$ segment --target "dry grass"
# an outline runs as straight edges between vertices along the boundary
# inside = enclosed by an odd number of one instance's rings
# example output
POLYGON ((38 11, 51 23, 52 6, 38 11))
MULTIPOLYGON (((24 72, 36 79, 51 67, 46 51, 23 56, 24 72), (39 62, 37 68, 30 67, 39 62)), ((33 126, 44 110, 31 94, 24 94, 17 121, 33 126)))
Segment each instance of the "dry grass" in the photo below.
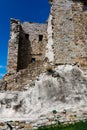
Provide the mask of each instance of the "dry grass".
POLYGON ((46 67, 46 71, 52 73, 53 72, 53 68, 52 65, 48 64, 46 67))

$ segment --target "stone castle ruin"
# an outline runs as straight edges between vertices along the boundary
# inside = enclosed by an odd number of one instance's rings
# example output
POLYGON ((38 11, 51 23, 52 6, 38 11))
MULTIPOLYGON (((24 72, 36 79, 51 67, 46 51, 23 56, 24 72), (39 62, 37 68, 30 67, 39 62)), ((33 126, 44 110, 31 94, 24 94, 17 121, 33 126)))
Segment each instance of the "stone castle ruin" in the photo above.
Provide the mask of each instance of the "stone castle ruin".
POLYGON ((87 119, 87 0, 50 0, 50 12, 48 20, 46 24, 41 24, 28 22, 20 23, 20 21, 15 19, 11 19, 11 27, 9 44, 8 51, 8 64, 7 73, 0 82, 0 130, 9 129, 15 130, 22 129, 31 130, 36 129, 41 126, 46 126, 51 125, 58 124, 58 122, 64 123, 64 124, 87 119))
POLYGON ((3 84, 4 88, 8 88, 9 90, 14 88, 18 89, 22 89, 22 87, 30 81, 34 80, 39 75, 43 72, 46 71, 45 66, 46 64, 50 64, 52 67, 56 67, 58 65, 64 65, 66 64, 77 65, 83 70, 87 69, 87 1, 85 0, 49 0, 51 7, 49 16, 48 21, 46 24, 42 24, 27 22, 25 22, 21 24, 19 20, 11 19, 11 28, 9 44, 8 53, 8 64, 7 73, 3 79, 2 78, 1 87, 3 84))

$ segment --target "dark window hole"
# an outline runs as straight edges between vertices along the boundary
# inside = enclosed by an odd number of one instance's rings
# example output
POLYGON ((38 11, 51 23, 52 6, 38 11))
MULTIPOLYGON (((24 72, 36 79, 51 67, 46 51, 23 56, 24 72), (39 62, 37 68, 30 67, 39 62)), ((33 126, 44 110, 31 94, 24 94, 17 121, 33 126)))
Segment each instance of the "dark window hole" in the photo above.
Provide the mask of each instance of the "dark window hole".
POLYGON ((33 63, 35 63, 36 59, 34 58, 32 58, 31 61, 33 63))
POLYGON ((28 39, 29 39, 29 34, 25 34, 25 38, 28 39))
POLYGON ((83 6, 85 12, 86 10, 87 12, 87 0, 84 0, 83 2, 84 8, 83 6))
POLYGON ((39 41, 42 41, 43 39, 43 35, 39 35, 39 41))

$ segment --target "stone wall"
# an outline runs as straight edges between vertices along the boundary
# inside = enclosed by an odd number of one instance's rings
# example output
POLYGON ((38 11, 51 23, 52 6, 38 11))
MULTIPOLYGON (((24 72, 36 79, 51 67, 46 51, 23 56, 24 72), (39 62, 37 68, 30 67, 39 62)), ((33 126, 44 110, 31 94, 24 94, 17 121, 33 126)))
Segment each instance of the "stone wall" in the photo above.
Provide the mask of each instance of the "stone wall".
POLYGON ((44 61, 45 57, 45 51, 47 40, 47 34, 46 29, 47 31, 47 25, 45 24, 38 24, 26 22, 25 21, 22 25, 18 20, 12 19, 11 20, 11 35, 9 43, 9 47, 8 64, 8 73, 17 73, 15 72, 22 70, 20 69, 25 69, 29 66, 28 65, 33 63, 34 62, 40 61, 44 61))
MULTIPOLYGON (((18 75, 17 75, 15 79, 17 84, 20 86, 16 87, 19 91, 19 89, 22 90, 20 89, 24 90, 26 88, 23 86, 27 86, 25 85, 30 84, 31 87, 33 83, 33 82, 38 79, 38 77, 41 73, 45 72, 45 68, 43 62, 42 61, 38 61, 38 62, 30 64, 29 64, 28 68, 20 71, 18 75)), ((15 88, 14 89, 15 91, 15 88)))
POLYGON ((75 42, 76 50, 75 49, 76 53, 75 51, 76 55, 76 62, 78 62, 83 69, 87 69, 87 11, 84 11, 83 2, 74 2, 72 6, 73 19, 74 25, 74 30, 75 42))
POLYGON ((72 1, 66 0, 54 0, 52 6, 52 12, 53 20, 52 18, 53 32, 54 48, 55 58, 53 59, 55 59, 54 63, 57 64, 73 63, 75 61, 73 60, 75 57, 75 51, 74 47, 75 49, 74 42, 74 28, 72 18, 72 8, 71 10, 72 6, 71 8, 72 4, 72 1))
POLYGON ((29 35, 29 39, 31 47, 31 53, 30 51, 31 59, 31 63, 35 61, 32 60, 38 61, 39 60, 43 61, 45 57, 45 50, 47 42, 47 25, 45 24, 40 24, 34 23, 24 22, 22 25, 23 31, 24 29, 25 34, 28 34, 29 35))
POLYGON ((87 40, 86 33, 87 29, 86 26, 86 20, 87 18, 86 13, 83 9, 83 3, 79 1, 63 0, 52 0, 51 2, 50 0, 51 6, 52 23, 53 35, 53 39, 54 45, 53 45, 55 57, 54 60, 54 64, 76 64, 76 63, 80 65, 82 68, 86 68, 87 66, 86 60, 87 54, 87 49, 86 45, 87 40))
POLYGON ((86 36, 87 30, 87 26, 86 24, 87 14, 83 9, 83 3, 79 1, 67 0, 50 0, 51 7, 50 16, 49 14, 48 24, 41 24, 26 22, 20 24, 20 22, 16 20, 11 19, 11 37, 9 43, 9 47, 8 66, 8 72, 14 72, 22 70, 20 69, 25 69, 29 66, 28 65, 38 61, 44 61, 45 58, 48 58, 49 62, 50 62, 56 65, 61 64, 77 64, 84 69, 87 67, 87 51, 86 53, 87 47, 86 48, 87 40, 86 36))
POLYGON ((18 56, 18 50, 19 38, 20 34, 19 36, 20 32, 20 22, 18 20, 12 19, 11 18, 11 22, 10 37, 8 51, 8 64, 7 73, 13 73, 17 72, 17 68, 18 56))
POLYGON ((83 9, 83 3, 80 2, 80 0, 50 0, 51 9, 48 21, 48 25, 46 24, 40 24, 25 22, 22 24, 17 20, 11 19, 11 35, 9 43, 8 64, 8 71, 7 73, 0 82, 0 111, 1 109, 0 118, 1 116, 0 125, 0 129, 29 129, 36 128, 43 125, 51 125, 59 122, 65 122, 63 123, 77 121, 80 119, 87 119, 87 99, 86 101, 87 95, 87 72, 86 70, 84 74, 83 68, 87 70, 87 37, 86 38, 87 32, 87 27, 86 23, 87 19, 87 13, 83 9), (73 65, 61 65, 57 67, 55 66, 60 64, 75 64, 73 65), (3 119, 10 120, 3 123, 3 119), (75 66, 78 64, 82 69, 75 66), (57 113, 53 115, 53 111, 56 111, 57 113), (9 121, 13 119, 15 121, 9 121), (22 117, 24 113, 24 118, 22 117), (45 68, 47 65, 47 69, 45 68))
POLYGON ((83 11, 83 4, 81 1, 67 0, 50 0, 51 7, 50 12, 50 13, 47 24, 44 24, 25 22, 21 24, 18 20, 11 19, 11 35, 9 43, 8 67, 8 71, 7 74, 4 79, 5 82, 1 82, 1 86, 6 86, 6 88, 10 88, 14 89, 15 87, 20 89, 21 90, 24 85, 28 83, 28 81, 32 81, 36 79, 39 74, 40 74, 46 70, 45 67, 44 63, 48 62, 55 67, 55 65, 66 64, 76 64, 83 69, 87 69, 87 40, 87 36, 86 38, 87 32, 87 27, 86 23, 87 19, 87 11, 83 11))
MULTIPOLYGON (((29 125, 33 128, 44 125, 51 125, 57 123, 57 125, 59 121, 65 123, 73 122, 81 120, 87 119, 87 72, 85 73, 78 67, 77 66, 67 65, 61 65, 56 68, 55 68, 53 72, 47 73, 43 73, 33 82, 31 87, 27 82, 27 91, 10 91, 0 92, 0 122, 5 122, 5 124, 0 124, 0 130, 8 130, 6 126, 10 125, 13 129, 11 130, 16 130, 21 126, 20 130, 24 129, 25 130, 29 130, 29 125)), ((22 81, 24 77, 22 78, 23 74, 21 77, 22 81)), ((28 72, 26 71, 25 75, 28 72)))
POLYGON ((28 67, 29 63, 31 63, 31 44, 30 43, 28 34, 25 34, 25 33, 22 28, 21 26, 19 39, 18 50, 18 58, 17 67, 17 71, 21 71, 19 70, 24 69, 28 67))
POLYGON ((53 42, 54 44, 52 34, 53 34, 52 25, 52 15, 50 14, 49 16, 47 30, 47 35, 48 33, 47 37, 48 41, 47 40, 46 50, 46 54, 45 55, 47 59, 48 57, 48 61, 51 63, 49 64, 53 64, 54 60, 54 55, 53 46, 53 42))
POLYGON ((20 20, 11 19, 11 34, 9 42, 8 63, 8 69, 7 73, 3 79, 0 83, 0 90, 23 90, 25 85, 31 81, 35 80, 44 70, 45 57, 47 40, 47 34, 46 29, 47 31, 47 25, 45 24, 40 24, 25 22, 22 24, 18 21, 20 20))
POLYGON ((31 87, 35 79, 36 80, 37 80, 39 75, 44 72, 46 71, 45 66, 44 68, 45 64, 43 64, 43 61, 38 61, 34 63, 28 65, 27 69, 23 69, 16 73, 7 73, 0 82, 0 91, 4 91, 5 89, 5 91, 10 90, 17 90, 22 91, 26 89, 25 85, 26 86, 28 84, 30 84, 31 87))

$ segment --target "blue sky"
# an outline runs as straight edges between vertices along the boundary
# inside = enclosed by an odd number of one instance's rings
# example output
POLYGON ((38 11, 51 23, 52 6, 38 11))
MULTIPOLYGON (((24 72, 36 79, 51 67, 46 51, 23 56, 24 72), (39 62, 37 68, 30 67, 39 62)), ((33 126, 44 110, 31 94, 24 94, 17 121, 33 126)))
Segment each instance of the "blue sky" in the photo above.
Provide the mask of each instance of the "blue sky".
POLYGON ((20 19, 21 22, 27 21, 41 23, 45 23, 46 19, 47 20, 49 13, 50 7, 48 1, 49 0, 0 0, 0 79, 6 72, 7 60, 8 42, 10 34, 10 18, 13 18, 20 19))

